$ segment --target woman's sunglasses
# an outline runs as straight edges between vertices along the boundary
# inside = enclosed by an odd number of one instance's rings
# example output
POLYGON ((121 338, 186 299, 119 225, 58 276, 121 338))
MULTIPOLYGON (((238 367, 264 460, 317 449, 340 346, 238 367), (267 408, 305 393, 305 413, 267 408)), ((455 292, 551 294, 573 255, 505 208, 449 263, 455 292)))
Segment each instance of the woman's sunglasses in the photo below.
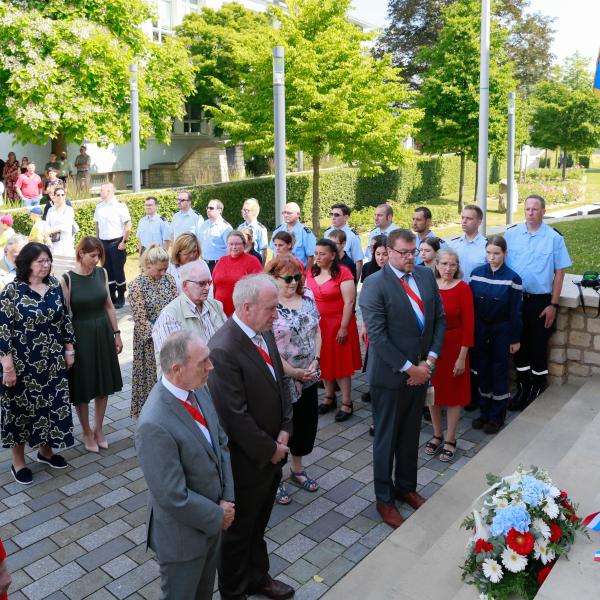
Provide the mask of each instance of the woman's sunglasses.
POLYGON ((279 278, 283 280, 285 283, 289 285, 293 282, 298 282, 300 281, 302 276, 300 273, 297 273, 293 275, 280 276, 279 278))

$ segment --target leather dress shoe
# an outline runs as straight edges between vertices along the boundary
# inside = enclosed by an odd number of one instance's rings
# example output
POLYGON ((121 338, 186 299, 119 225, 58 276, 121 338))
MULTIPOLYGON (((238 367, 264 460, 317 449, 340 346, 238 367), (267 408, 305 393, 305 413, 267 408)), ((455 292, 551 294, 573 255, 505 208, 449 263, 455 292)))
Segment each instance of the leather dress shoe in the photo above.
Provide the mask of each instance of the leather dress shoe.
POLYGON ((261 594, 274 600, 284 600, 293 597, 295 593, 295 589, 283 582, 269 577, 268 581, 266 584, 256 587, 258 589, 248 590, 248 593, 257 594, 261 594))
POLYGON ((396 492, 396 498, 401 501, 407 504, 416 510, 420 507, 426 502, 425 498, 416 492, 396 492))
POLYGON ((382 518, 384 522, 393 528, 398 528, 404 522, 404 518, 400 514, 395 505, 391 504, 387 504, 382 502, 376 502, 376 509, 382 518))

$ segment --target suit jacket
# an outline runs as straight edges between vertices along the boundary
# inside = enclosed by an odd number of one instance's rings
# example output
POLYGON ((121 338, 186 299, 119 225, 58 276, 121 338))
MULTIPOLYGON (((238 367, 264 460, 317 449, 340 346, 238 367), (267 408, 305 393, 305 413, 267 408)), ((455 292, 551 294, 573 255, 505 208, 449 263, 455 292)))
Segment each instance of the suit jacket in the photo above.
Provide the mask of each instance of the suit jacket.
POLYGON ((234 501, 234 487, 226 435, 221 427, 206 386, 195 391, 196 399, 206 420, 213 444, 209 444, 196 423, 179 400, 168 391, 159 380, 154 386, 141 412, 135 434, 135 440, 138 458, 148 486, 147 543, 155 552, 160 563, 188 561, 205 554, 208 539, 220 533, 224 511, 218 504, 220 500, 234 501))
POLYGON ((283 383, 283 367, 272 331, 263 333, 277 378, 275 379, 265 361, 251 341, 234 320, 230 318, 209 341, 210 357, 214 367, 209 376, 208 385, 222 424, 228 436, 234 476, 236 485, 251 485, 264 471, 278 469, 281 465, 273 465, 270 461, 276 449, 276 440, 280 430, 291 432, 292 424, 292 408, 289 393, 283 383))
POLYGON ((401 286, 396 275, 386 264, 381 270, 371 275, 365 280, 359 298, 359 302, 369 338, 369 360, 367 364, 367 372, 370 385, 391 389, 396 389, 406 383, 407 375, 399 371, 408 360, 417 365, 431 351, 440 356, 442 349, 446 327, 443 305, 433 272, 427 267, 415 266, 413 273, 425 310, 425 327, 421 332, 414 310, 406 293, 401 286))

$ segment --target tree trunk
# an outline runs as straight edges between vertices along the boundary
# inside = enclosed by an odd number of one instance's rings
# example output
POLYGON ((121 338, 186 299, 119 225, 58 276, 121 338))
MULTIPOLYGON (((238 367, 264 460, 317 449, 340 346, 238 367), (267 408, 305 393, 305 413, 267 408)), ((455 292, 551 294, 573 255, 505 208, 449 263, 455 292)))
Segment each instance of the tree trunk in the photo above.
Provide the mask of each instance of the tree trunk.
POLYGON ((57 155, 57 157, 60 157, 60 154, 67 151, 66 137, 63 133, 59 133, 56 137, 51 140, 51 152, 57 155))
POLYGON ((320 155, 317 154, 312 156, 313 173, 312 192, 312 227, 314 235, 319 239, 320 235, 320 192, 319 188, 320 172, 320 155))
POLYGON ((458 209, 458 213, 461 214, 463 209, 464 203, 463 197, 464 193, 465 171, 466 161, 466 157, 463 151, 460 155, 460 171, 459 186, 458 209))
POLYGON ((549 167, 548 160, 548 150, 546 147, 545 151, 544 160, 544 168, 545 168, 549 167))
POLYGON ((476 162, 476 171, 475 184, 475 188, 473 200, 473 203, 477 204, 477 199, 478 179, 479 175, 478 170, 478 165, 476 162))
POLYGON ((565 146, 563 149, 562 175, 563 182, 566 178, 566 171, 568 156, 567 148, 565 146))

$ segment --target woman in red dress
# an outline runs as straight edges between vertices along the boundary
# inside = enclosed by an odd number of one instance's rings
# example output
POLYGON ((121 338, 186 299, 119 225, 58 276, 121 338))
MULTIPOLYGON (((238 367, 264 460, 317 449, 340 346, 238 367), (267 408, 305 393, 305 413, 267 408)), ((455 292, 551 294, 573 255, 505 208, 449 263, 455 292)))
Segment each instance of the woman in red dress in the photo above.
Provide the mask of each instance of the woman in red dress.
POLYGON ((351 377, 362 365, 357 326, 354 311, 356 292, 353 276, 348 268, 339 264, 337 247, 331 240, 321 239, 316 244, 313 268, 307 273, 306 286, 312 290, 321 317, 320 326, 322 341, 320 360, 321 372, 325 387, 325 400, 319 407, 319 414, 325 414, 336 407, 335 384, 336 379, 342 394, 342 406, 334 418, 338 422, 347 420, 352 414, 353 410, 351 399, 351 377))
POLYGON ((446 317, 446 334, 441 355, 437 362, 432 379, 435 401, 430 408, 434 433, 433 438, 426 444, 425 453, 431 456, 439 452, 441 462, 450 462, 454 457, 456 449, 456 431, 462 407, 470 404, 470 372, 468 354, 469 347, 473 346, 474 332, 474 312, 471 288, 461 278, 459 258, 454 250, 444 248, 438 251, 436 261, 436 275, 446 317), (442 425, 442 407, 446 407, 447 415, 447 433, 444 441, 442 425))
POLYGON ((213 281, 214 297, 223 304, 223 310, 228 318, 234 313, 233 297, 233 291, 236 283, 246 275, 253 273, 263 273, 262 265, 257 258, 245 252, 246 239, 241 231, 231 231, 227 238, 227 255, 219 259, 213 270, 212 277, 213 281))
POLYGON ((6 552, 3 545, 2 541, 0 539, 0 600, 7 600, 8 596, 7 595, 8 588, 10 587, 11 581, 11 577, 6 566, 5 557, 6 559, 6 552))

